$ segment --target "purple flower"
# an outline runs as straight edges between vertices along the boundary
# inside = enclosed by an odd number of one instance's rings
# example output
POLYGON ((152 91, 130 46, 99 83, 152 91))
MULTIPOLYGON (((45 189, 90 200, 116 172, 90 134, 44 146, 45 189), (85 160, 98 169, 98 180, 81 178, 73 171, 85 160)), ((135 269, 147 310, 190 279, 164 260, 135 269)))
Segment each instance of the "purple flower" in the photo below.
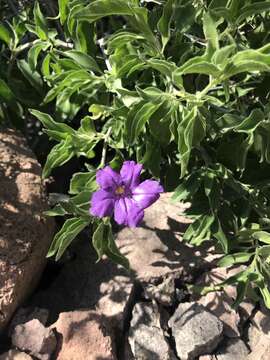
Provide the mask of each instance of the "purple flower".
POLYGON ((144 215, 144 209, 148 207, 156 201, 164 190, 160 184, 156 181, 150 180, 146 180, 140 183, 140 175, 142 168, 142 164, 137 164, 133 161, 125 161, 120 171, 120 174, 114 171, 108 166, 97 172, 96 179, 100 187, 101 188, 92 195, 90 213, 94 216, 100 217, 100 218, 114 215, 114 219, 118 224, 136 228, 142 220, 144 215))

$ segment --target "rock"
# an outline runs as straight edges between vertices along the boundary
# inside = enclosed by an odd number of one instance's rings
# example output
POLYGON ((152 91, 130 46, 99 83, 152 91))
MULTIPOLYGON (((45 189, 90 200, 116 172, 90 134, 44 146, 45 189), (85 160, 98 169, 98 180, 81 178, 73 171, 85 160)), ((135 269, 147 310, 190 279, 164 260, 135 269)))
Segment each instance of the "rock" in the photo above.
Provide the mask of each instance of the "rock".
POLYGON ((218 345, 222 338, 223 328, 223 324, 217 317, 212 314, 203 306, 194 302, 188 303, 180 303, 174 314, 169 321, 169 325, 172 330, 172 334, 175 340, 177 353, 181 360, 188 360, 204 354, 210 354, 218 345))
POLYGON ((37 319, 34 319, 24 324, 21 324, 16 326, 12 335, 12 344, 17 348, 23 351, 27 351, 32 355, 41 360, 49 360, 54 351, 56 347, 56 339, 53 331, 49 328, 45 328, 43 324, 37 319))
POLYGON ((39 320, 45 327, 47 322, 49 314, 48 310, 46 309, 26 307, 27 308, 20 308, 15 314, 9 326, 9 332, 10 336, 11 336, 16 326, 20 324, 23 324, 31 320, 35 319, 39 320))
POLYGON ((0 360, 32 360, 32 357, 24 352, 22 352, 15 350, 11 350, 5 353, 0 355, 0 360))
POLYGON ((95 311, 84 311, 76 310, 76 311, 61 313, 58 320, 52 327, 56 329, 59 339, 57 347, 56 356, 56 360, 80 360, 84 359, 95 360, 99 359, 114 360, 116 359, 115 354, 114 344, 109 332, 108 331, 109 325, 104 317, 95 311))
POLYGON ((122 253, 126 255, 129 260, 136 279, 144 283, 155 283, 156 280, 169 275, 174 276, 183 280, 192 280, 194 274, 201 269, 213 267, 213 265, 220 256, 214 252, 214 248, 205 243, 200 246, 193 247, 189 244, 182 242, 182 234, 190 222, 183 215, 184 208, 183 204, 177 203, 172 203, 170 199, 172 195, 171 193, 163 193, 157 202, 145 210, 144 224, 136 229, 124 228, 116 235, 116 241, 122 253))
POLYGON ((82 233, 71 248, 72 256, 71 260, 65 263, 60 270, 58 275, 48 288, 35 294, 31 301, 32 305, 48 309, 50 314, 49 322, 51 323, 56 321, 60 313, 73 311, 75 309, 96 310, 109 318, 111 325, 115 327, 118 331, 122 331, 124 324, 124 320, 131 304, 133 303, 134 285, 129 273, 124 269, 107 259, 96 264, 97 256, 95 250, 89 246, 89 243, 85 239, 89 234, 86 235, 82 233))
POLYGON ((30 149, 27 147, 26 142, 19 133, 10 129, 5 130, 0 130, 0 151, 1 155, 0 162, 0 332, 3 330, 16 309, 34 289, 38 281, 46 262, 46 254, 52 238, 53 232, 53 220, 43 217, 43 211, 47 209, 45 194, 41 178, 41 168, 30 149))
POLYGON ((265 335, 270 337, 270 310, 269 310, 263 306, 262 306, 260 310, 256 311, 254 315, 251 320, 251 322, 255 328, 256 327, 259 331, 260 329, 261 333, 265 335))
POLYGON ((247 359, 248 360, 269 360, 270 348, 270 319, 269 312, 270 311, 263 307, 256 312, 251 320, 251 323, 248 329, 248 333, 249 345, 251 352, 247 359))
POLYGON ((200 356, 199 359, 200 360, 216 360, 216 359, 215 355, 202 355, 204 356, 200 356))
POLYGON ((175 283, 173 278, 171 277, 167 277, 169 278, 166 278, 158 285, 149 284, 145 286, 144 291, 144 295, 146 299, 152 299, 165 306, 172 306, 175 301, 175 283))
MULTIPOLYGON (((249 300, 244 300, 240 305, 236 311, 231 307, 236 297, 236 290, 234 286, 227 286, 223 292, 212 292, 198 298, 194 296, 193 298, 208 309, 224 323, 224 334, 229 337, 240 337, 241 319, 246 321, 251 315, 254 305, 249 300)), ((204 274, 197 280, 196 285, 215 285, 242 270, 241 266, 232 269, 220 268, 215 268, 204 274)))
POLYGON ((217 360, 246 360, 247 357, 249 353, 249 351, 247 347, 243 341, 239 338, 236 338, 232 339, 228 339, 218 351, 216 355, 217 360))
POLYGON ((172 359, 177 360, 164 337, 162 330, 158 328, 150 327, 142 325, 136 330, 133 335, 131 335, 132 339, 131 346, 133 354, 136 360, 146 360, 150 359, 155 360, 170 360, 172 359))
POLYGON ((129 342, 133 355, 136 360, 146 360, 150 359, 157 360, 176 360, 176 358, 169 346, 161 327, 161 320, 157 305, 152 303, 137 303, 133 310, 129 333, 129 342))
POLYGON ((246 358, 246 360, 269 360, 270 348, 270 346, 269 341, 261 339, 259 343, 257 345, 254 351, 251 352, 246 358))

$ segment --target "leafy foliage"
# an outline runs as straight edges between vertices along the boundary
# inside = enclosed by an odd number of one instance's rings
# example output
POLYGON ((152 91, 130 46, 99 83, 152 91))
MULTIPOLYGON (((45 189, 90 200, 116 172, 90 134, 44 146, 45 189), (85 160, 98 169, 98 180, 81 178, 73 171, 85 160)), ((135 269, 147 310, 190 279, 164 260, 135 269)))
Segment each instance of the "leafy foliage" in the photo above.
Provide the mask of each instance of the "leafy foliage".
POLYGON ((124 158, 136 158, 153 176, 161 179, 167 190, 174 190, 173 200, 192 203, 186 214, 194 220, 184 235, 184 239, 196 245, 211 239, 216 239, 216 247, 225 254, 219 266, 246 265, 243 271, 220 284, 218 288, 222 288, 227 284, 237 284, 236 306, 247 294, 261 294, 266 304, 270 308, 269 278, 270 272, 269 192, 270 156, 269 81, 270 61, 269 25, 270 2, 251 0, 194 1, 182 0, 159 0, 153 1, 120 0, 59 0, 59 15, 57 19, 46 18, 37 2, 29 16, 0 24, 1 64, 8 64, 8 72, 0 71, 0 117, 20 120, 27 108, 40 109, 30 111, 43 125, 48 136, 56 142, 49 155, 43 171, 45 177, 50 175, 51 171, 67 162, 73 157, 84 158, 85 172, 74 174, 70 187, 70 196, 65 198, 48 214, 69 216, 54 240, 49 255, 60 256, 75 236, 91 222, 95 228, 93 243, 100 259, 104 255, 127 267, 127 262, 116 248, 108 220, 99 223, 88 214, 88 206, 91 193, 96 189, 95 171, 106 163, 117 169, 124 158))

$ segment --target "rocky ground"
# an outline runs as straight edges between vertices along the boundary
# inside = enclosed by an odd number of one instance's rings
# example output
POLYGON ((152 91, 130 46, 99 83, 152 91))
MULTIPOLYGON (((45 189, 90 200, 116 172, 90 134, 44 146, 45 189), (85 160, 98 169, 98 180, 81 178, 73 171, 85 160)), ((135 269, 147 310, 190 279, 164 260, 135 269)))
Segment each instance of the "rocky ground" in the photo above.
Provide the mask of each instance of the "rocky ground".
MULTIPOLYGON (((136 229, 122 229, 116 234, 118 247, 129 258, 132 271, 129 273, 106 259, 96 264, 96 255, 91 245, 88 232, 82 233, 58 265, 51 261, 47 266, 37 289, 30 297, 25 295, 17 297, 3 297, 0 289, 0 314, 5 313, 5 319, 13 318, 3 330, 0 339, 0 360, 14 359, 19 360, 33 359, 48 360, 100 360, 111 359, 118 360, 168 359, 192 360, 270 360, 270 312, 260 305, 245 301, 235 311, 230 307, 236 296, 234 287, 228 287, 224 293, 210 293, 202 297, 191 294, 188 290, 187 284, 214 284, 240 269, 236 268, 227 270, 217 266, 218 257, 211 243, 195 248, 181 241, 182 234, 188 222, 183 215, 183 205, 170 203, 170 194, 163 194, 158 202, 147 210, 143 226, 136 229)), ((15 289, 16 282, 12 272, 0 272, 1 289, 15 289)), ((20 292, 25 287, 29 293, 29 276, 18 278, 20 292)), ((34 231, 28 237, 34 245, 42 235, 34 231)), ((0 252, 0 264, 8 264, 9 250, 3 256, 0 252)), ((33 266, 29 273, 38 277, 42 267, 33 266)), ((0 244, 10 241, 10 237, 0 234, 0 244)), ((45 228, 42 233, 50 239, 51 235, 45 228)), ((23 241, 17 241, 15 246, 22 247, 23 241)), ((20 274, 20 261, 16 268, 20 274)), ((15 239, 21 239, 21 234, 17 234, 15 239)), ((26 254, 31 260, 31 251, 26 254)))

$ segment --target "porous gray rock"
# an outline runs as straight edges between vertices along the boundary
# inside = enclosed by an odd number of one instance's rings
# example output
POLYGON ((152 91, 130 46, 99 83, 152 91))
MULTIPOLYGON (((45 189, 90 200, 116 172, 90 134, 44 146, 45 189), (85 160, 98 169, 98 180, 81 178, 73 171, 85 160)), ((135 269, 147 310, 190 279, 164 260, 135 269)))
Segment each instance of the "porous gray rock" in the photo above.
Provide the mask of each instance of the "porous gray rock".
POLYGON ((159 312, 157 304, 153 303, 137 303, 133 310, 129 333, 129 342, 133 355, 136 360, 146 360, 150 359, 157 360, 177 360, 167 341, 164 335, 164 333, 161 327, 161 316, 159 312))
POLYGON ((47 208, 46 196, 41 177, 41 168, 32 152, 28 147, 22 135, 16 131, 10 129, 0 130, 0 253, 0 332, 4 329, 16 309, 33 290, 38 282, 46 261, 46 255, 53 235, 54 225, 53 220, 45 217, 43 213, 47 208))
POLYGON ((51 357, 56 347, 57 341, 54 332, 49 328, 45 328, 43 324, 37 319, 32 320, 27 322, 16 326, 12 335, 12 343, 15 347, 32 355, 38 359, 43 360, 49 360, 51 357))
POLYGON ((5 353, 0 355, 0 360, 32 360, 32 357, 24 352, 23 352, 16 350, 11 350, 5 353))
POLYGON ((239 338, 235 338, 231 339, 227 339, 224 343, 222 347, 217 351, 216 355, 216 359, 219 360, 246 360, 249 353, 249 351, 247 347, 243 341, 239 338))
POLYGON ((175 301, 175 293, 176 295, 175 283, 174 278, 169 276, 170 277, 166 278, 159 284, 158 285, 150 284, 145 285, 144 290, 144 295, 146 299, 150 299, 155 300, 159 303, 165 306, 172 306, 175 301))
POLYGON ((222 339, 223 331, 223 325, 221 321, 204 307, 196 302, 191 302, 189 303, 181 303, 169 321, 169 326, 172 330, 172 334, 175 340, 177 353, 181 360, 190 360, 204 354, 211 354, 216 348, 222 339))
POLYGON ((58 337, 57 349, 55 358, 58 360, 95 360, 99 359, 116 360, 114 343, 111 332, 109 332, 110 327, 107 318, 95 311, 78 310, 74 311, 61 313, 56 323, 51 326, 56 329, 58 337))

